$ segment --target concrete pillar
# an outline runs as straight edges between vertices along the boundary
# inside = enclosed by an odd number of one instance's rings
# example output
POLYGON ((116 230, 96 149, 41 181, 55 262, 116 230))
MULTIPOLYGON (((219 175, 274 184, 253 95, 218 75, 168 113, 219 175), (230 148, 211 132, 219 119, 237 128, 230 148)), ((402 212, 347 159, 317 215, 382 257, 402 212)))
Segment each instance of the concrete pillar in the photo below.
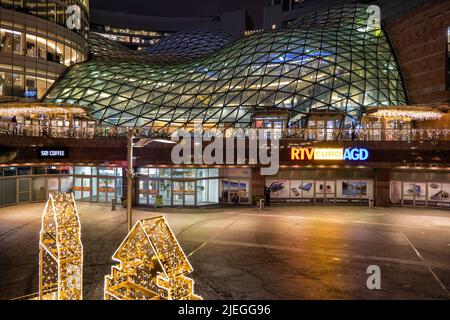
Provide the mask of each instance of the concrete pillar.
POLYGON ((265 178, 265 176, 263 176, 262 177, 260 168, 252 168, 252 181, 251 179, 252 187, 252 197, 251 199, 256 195, 264 196, 265 178))
POLYGON ((380 207, 390 207, 390 169, 375 169, 375 206, 380 207))

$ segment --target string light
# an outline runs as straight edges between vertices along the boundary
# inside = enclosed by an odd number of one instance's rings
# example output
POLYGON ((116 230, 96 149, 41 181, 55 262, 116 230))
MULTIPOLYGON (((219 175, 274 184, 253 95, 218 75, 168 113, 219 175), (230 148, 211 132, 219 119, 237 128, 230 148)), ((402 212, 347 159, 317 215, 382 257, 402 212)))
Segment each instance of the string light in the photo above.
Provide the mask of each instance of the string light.
POLYGON ((443 115, 441 112, 435 111, 408 110, 399 110, 394 109, 390 110, 386 109, 381 109, 371 115, 372 116, 382 118, 406 119, 417 120, 421 121, 426 120, 436 120, 441 119, 443 115))
POLYGON ((105 276, 105 289, 104 294, 105 300, 202 300, 201 296, 193 294, 194 280, 185 276, 194 270, 163 216, 138 221, 114 254, 112 259, 121 263, 112 267, 110 275, 105 276))
POLYGON ((82 300, 82 281, 83 259, 83 249, 81 241, 81 228, 78 213, 73 194, 69 193, 51 193, 47 201, 42 218, 42 228, 40 233, 39 280, 39 300, 82 300))
POLYGON ((86 115, 87 111, 83 108, 78 106, 62 105, 61 106, 52 104, 40 103, 13 103, 9 104, 2 104, 0 110, 0 116, 8 117, 17 116, 45 115, 63 115, 67 114, 80 115, 86 115))

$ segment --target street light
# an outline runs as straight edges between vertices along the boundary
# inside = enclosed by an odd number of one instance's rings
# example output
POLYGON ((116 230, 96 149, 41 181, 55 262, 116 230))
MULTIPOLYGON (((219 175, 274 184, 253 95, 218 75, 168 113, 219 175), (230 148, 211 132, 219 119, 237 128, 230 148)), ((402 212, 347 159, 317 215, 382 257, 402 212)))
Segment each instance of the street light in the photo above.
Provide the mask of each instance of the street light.
POLYGON ((127 136, 127 161, 128 165, 127 172, 127 220, 128 232, 130 232, 133 226, 132 223, 132 207, 133 185, 134 177, 133 166, 134 168, 133 161, 134 160, 133 153, 133 148, 140 148, 144 147, 150 143, 176 144, 176 142, 170 140, 150 138, 145 138, 141 139, 136 143, 134 143, 135 135, 135 130, 129 130, 127 136))

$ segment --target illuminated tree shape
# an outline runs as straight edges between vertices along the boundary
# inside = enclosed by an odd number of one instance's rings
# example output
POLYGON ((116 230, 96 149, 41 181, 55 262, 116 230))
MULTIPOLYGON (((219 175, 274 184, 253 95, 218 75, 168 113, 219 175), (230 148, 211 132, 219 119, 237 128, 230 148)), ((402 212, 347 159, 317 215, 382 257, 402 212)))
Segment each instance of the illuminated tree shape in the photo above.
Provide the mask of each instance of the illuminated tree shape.
POLYGON ((138 221, 114 254, 113 260, 120 262, 119 266, 113 266, 110 275, 105 276, 105 300, 115 299, 120 300, 198 300, 203 299, 193 293, 194 281, 185 276, 193 271, 193 269, 163 216, 138 221))
POLYGON ((77 210, 73 194, 69 193, 54 193, 50 195, 45 207, 42 219, 42 228, 40 234, 40 255, 39 262, 40 266, 39 275, 39 300, 82 300, 83 247, 81 241, 81 228, 77 210))

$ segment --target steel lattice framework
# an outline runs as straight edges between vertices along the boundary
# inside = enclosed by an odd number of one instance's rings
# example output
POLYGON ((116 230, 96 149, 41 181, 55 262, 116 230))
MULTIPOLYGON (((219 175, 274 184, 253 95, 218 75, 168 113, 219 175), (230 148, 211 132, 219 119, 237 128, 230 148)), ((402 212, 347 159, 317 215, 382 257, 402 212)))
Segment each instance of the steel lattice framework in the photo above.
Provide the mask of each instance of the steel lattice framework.
POLYGON ((52 102, 78 104, 89 108, 93 117, 106 124, 128 126, 148 126, 154 129, 169 127, 171 131, 178 127, 189 126, 195 121, 200 121, 206 126, 216 126, 221 123, 242 127, 251 126, 255 113, 281 110, 289 114, 288 126, 293 127, 304 127, 310 112, 338 112, 344 115, 347 123, 360 120, 367 106, 394 106, 407 104, 403 82, 393 51, 383 30, 368 30, 367 6, 357 5, 347 5, 307 15, 283 29, 258 33, 238 40, 205 56, 185 62, 167 63, 144 54, 124 54, 124 49, 117 50, 111 45, 105 48, 106 41, 96 41, 103 49, 96 48, 94 58, 85 63, 76 65, 54 86, 45 99, 52 102))

